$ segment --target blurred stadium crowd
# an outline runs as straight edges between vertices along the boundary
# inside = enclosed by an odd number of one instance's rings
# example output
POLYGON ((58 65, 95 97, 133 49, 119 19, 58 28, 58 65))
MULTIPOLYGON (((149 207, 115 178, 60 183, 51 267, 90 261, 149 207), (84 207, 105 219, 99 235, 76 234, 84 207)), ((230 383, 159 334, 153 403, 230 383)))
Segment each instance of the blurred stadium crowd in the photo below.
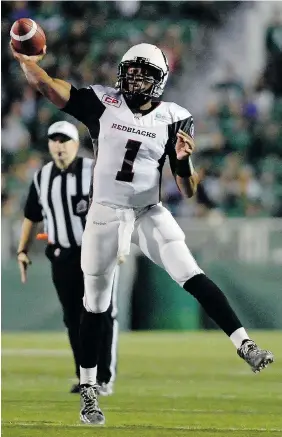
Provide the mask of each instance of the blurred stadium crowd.
MULTIPOLYGON (((12 22, 22 17, 29 17, 39 22, 47 36, 47 54, 41 64, 52 76, 70 81, 78 87, 96 83, 115 84, 117 63, 129 46, 141 42, 154 43, 164 50, 168 57, 172 74, 167 87, 177 87, 178 76, 185 74, 185 64, 183 60, 189 52, 190 61, 199 56, 207 37, 206 29, 221 25, 222 18, 241 2, 121 2, 89 2, 17 1, 2 3, 2 213, 8 217, 20 215, 27 188, 34 173, 48 158, 46 131, 49 125, 65 116, 29 87, 17 64, 12 59, 8 49, 9 33, 12 22)), ((251 88, 246 86, 230 63, 222 73, 222 80, 213 85, 214 100, 208 103, 202 114, 196 121, 197 165, 203 178, 196 199, 188 202, 182 199, 167 168, 164 173, 163 193, 165 202, 175 215, 206 216, 214 213, 229 216, 282 216, 282 57, 282 24, 277 17, 265 31, 265 68, 251 88)), ((91 156, 91 145, 86 129, 80 124, 82 152, 91 156)))

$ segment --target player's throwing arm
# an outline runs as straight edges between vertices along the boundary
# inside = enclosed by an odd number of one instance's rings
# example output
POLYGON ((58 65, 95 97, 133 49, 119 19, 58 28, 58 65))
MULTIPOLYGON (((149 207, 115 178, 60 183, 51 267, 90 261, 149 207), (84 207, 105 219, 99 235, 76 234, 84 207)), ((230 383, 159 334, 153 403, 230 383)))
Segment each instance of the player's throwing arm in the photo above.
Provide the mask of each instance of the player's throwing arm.
MULTIPOLYGON (((60 109, 64 107, 70 98, 71 83, 58 79, 53 79, 40 67, 37 64, 42 60, 46 53, 46 45, 43 46, 40 54, 34 55, 29 55, 30 51, 27 49, 25 37, 29 37, 29 48, 33 41, 37 37, 37 33, 34 27, 35 33, 33 33, 33 28, 30 29, 32 30, 26 29, 26 22, 22 21, 28 19, 21 19, 14 23, 10 32, 11 38, 10 46, 13 56, 19 63, 30 85, 46 97, 55 105, 60 109), (16 38, 21 38, 21 40, 17 42, 17 52, 13 46, 13 40, 16 38), (21 36, 16 35, 16 28, 21 36), (24 36, 23 31, 27 32, 24 36), (23 50, 19 50, 21 46, 23 50)), ((37 23, 33 22, 33 20, 29 20, 34 24, 32 25, 38 27, 37 23)))

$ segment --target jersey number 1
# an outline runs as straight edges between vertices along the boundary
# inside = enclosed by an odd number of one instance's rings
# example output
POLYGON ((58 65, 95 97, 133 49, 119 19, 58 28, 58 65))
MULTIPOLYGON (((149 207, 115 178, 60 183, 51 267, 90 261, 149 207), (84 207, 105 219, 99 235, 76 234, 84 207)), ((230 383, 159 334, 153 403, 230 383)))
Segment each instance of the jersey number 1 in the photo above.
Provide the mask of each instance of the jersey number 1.
POLYGON ((141 142, 133 140, 128 140, 126 146, 126 151, 122 165, 121 170, 117 172, 116 176, 116 180, 121 181, 128 182, 132 182, 134 176, 134 172, 132 171, 133 167, 134 160, 135 160, 138 152, 141 145, 141 142))

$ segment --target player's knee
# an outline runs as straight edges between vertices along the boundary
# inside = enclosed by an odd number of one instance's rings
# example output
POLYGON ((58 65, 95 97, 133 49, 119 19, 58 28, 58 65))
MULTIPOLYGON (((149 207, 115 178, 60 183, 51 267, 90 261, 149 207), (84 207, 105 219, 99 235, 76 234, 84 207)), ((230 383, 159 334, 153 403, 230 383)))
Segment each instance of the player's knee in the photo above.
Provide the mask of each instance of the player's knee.
POLYGON ((96 314, 105 313, 107 310, 109 306, 107 302, 105 300, 101 301, 87 298, 87 296, 84 296, 83 301, 85 310, 88 312, 94 313, 96 314))
POLYGON ((205 275, 204 271, 197 266, 197 267, 195 270, 184 277, 178 282, 180 286, 181 286, 186 289, 186 285, 191 283, 189 281, 198 276, 205 276, 205 275))
POLYGON ((111 294, 109 293, 100 294, 92 293, 90 294, 85 292, 85 294, 83 300, 83 305, 87 312, 91 312, 97 314, 101 313, 105 313, 108 309, 110 305, 111 294))
POLYGON ((102 313, 107 311, 110 305, 111 299, 111 291, 112 287, 110 279, 112 279, 107 276, 98 276, 84 275, 85 287, 85 291, 83 300, 84 308, 89 312, 98 313, 102 313))
POLYGON ((196 275, 204 273, 202 269, 198 265, 196 261, 193 257, 187 246, 184 241, 179 239, 178 241, 169 242, 162 247, 161 253, 162 261, 167 271, 174 280, 181 286, 182 286, 190 279, 196 275))

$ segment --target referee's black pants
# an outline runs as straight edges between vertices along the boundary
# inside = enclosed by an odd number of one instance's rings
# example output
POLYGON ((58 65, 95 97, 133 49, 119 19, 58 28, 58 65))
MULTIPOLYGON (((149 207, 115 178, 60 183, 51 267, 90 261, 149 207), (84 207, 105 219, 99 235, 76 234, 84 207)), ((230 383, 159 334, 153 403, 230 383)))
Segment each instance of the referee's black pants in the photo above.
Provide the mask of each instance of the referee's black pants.
MULTIPOLYGON (((49 245, 46 250, 46 254, 50 260, 52 269, 52 279, 62 306, 64 323, 68 331, 68 335, 74 358, 76 375, 79 379, 80 373, 80 367, 79 353, 80 347, 79 342, 80 320, 83 306, 84 284, 83 274, 80 264, 80 248, 70 249, 62 249, 49 245)), ((100 359, 97 367, 97 381, 107 383, 114 380, 116 371, 116 348, 117 334, 116 336, 117 323, 111 301, 111 304, 107 312, 107 321, 103 340, 101 343, 100 359)), ((88 347, 91 348, 91 343, 88 347)))

